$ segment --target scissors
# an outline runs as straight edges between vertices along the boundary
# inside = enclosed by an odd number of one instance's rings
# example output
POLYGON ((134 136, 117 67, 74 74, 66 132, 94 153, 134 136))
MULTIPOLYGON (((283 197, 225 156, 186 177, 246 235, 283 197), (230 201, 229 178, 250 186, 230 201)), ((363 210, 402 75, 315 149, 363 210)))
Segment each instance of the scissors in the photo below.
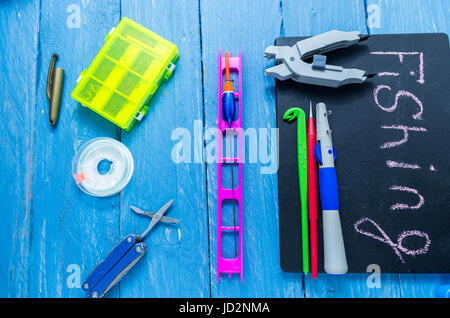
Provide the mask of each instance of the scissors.
POLYGON ((174 224, 179 223, 180 220, 162 216, 175 200, 170 200, 155 213, 144 211, 134 206, 130 207, 134 212, 140 214, 148 216, 152 219, 146 230, 141 235, 133 234, 129 234, 116 245, 110 252, 103 261, 101 261, 85 280, 82 285, 83 290, 87 292, 87 298, 101 298, 123 278, 137 263, 144 255, 147 250, 147 245, 143 241, 146 236, 154 227, 160 221, 165 223, 174 224))

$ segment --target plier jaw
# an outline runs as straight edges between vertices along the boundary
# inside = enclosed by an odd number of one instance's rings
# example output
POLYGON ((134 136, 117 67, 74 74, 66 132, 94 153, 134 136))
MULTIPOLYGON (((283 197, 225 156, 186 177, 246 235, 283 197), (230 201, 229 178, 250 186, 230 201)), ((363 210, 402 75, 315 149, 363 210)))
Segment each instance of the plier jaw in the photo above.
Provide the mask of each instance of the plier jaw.
MULTIPOLYGON (((320 57, 314 54, 323 53, 350 46, 354 44, 367 39, 367 36, 360 35, 359 32, 344 32, 335 30, 320 35, 302 40, 291 46, 271 46, 267 47, 264 53, 265 58, 273 59, 278 64, 265 70, 265 75, 274 77, 280 80, 292 79, 295 81, 303 83, 331 87, 337 87, 352 83, 362 83, 370 76, 364 71, 356 69, 346 69, 339 66, 328 65, 324 63, 316 64, 314 59, 313 64, 307 63, 303 60, 314 56, 320 57)), ((321 57, 318 61, 326 61, 326 57, 320 56, 321 57)))
POLYGON ((285 63, 282 63, 266 69, 264 72, 266 76, 274 77, 275 78, 283 81, 292 78, 295 80, 295 78, 292 72, 285 63))
POLYGON ((271 59, 275 59, 275 62, 279 62, 279 61, 284 59, 286 55, 286 52, 292 49, 292 47, 286 46, 270 46, 266 48, 264 52, 264 56, 270 60, 271 59))

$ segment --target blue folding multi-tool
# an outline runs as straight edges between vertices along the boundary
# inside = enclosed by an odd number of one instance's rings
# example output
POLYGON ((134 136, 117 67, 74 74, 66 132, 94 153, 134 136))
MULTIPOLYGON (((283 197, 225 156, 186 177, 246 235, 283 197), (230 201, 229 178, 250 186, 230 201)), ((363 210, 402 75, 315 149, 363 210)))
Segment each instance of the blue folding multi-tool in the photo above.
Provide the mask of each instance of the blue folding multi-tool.
POLYGON ((102 297, 124 277, 143 256, 147 250, 147 245, 142 241, 150 231, 159 221, 174 224, 181 221, 163 215, 174 201, 170 199, 157 213, 147 212, 133 206, 130 207, 134 212, 148 216, 152 218, 151 222, 147 228, 141 235, 133 234, 128 235, 118 243, 102 262, 100 262, 87 278, 82 285, 83 290, 87 292, 87 297, 94 298, 102 297))

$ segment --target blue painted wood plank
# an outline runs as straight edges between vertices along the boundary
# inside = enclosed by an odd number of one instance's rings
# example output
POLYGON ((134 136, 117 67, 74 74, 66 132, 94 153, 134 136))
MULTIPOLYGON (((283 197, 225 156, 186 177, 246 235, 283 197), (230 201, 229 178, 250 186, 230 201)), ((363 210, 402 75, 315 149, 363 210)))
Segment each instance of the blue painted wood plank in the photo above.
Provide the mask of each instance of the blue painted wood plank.
POLYGON ((0 38, 0 69, 1 100, 0 127, 1 132, 0 141, 0 198, 0 224, 2 231, 0 231, 0 253, 3 265, 0 270, 0 297, 27 297, 29 270, 33 268, 29 261, 32 219, 32 207, 31 184, 33 165, 33 153, 32 149, 34 120, 36 64, 38 41, 39 8, 36 2, 6 1, 0 5, 0 26, 4 33, 0 38), (9 36, 9 34, 21 36, 9 36))
POLYGON ((282 7, 283 21, 285 36, 300 36, 315 35, 335 29, 346 31, 358 31, 364 34, 367 34, 364 0, 346 0, 342 1, 330 0, 325 1, 309 0, 298 1, 292 0, 282 0, 282 7))
MULTIPOLYGON (((370 30, 371 34, 390 33, 411 33, 434 32, 443 32, 448 34, 450 30, 449 15, 450 17, 450 2, 445 0, 433 0, 423 1, 419 0, 407 1, 403 0, 397 1, 382 1, 368 0, 368 6, 371 17, 370 30), (376 16, 379 12, 379 23, 377 23, 376 16)), ((419 275, 407 274, 401 274, 399 277, 401 297, 436 297, 436 291, 439 286, 450 283, 450 274, 423 274, 419 275)))
POLYGON ((120 136, 119 130, 113 125, 93 112, 71 99, 70 95, 82 70, 87 68, 103 44, 105 36, 119 21, 120 8, 118 2, 109 0, 95 1, 84 1, 74 5, 73 1, 67 0, 63 1, 43 0, 41 4, 39 39, 39 51, 36 104, 31 107, 35 112, 32 151, 33 156, 32 201, 32 238, 30 256, 29 297, 81 297, 85 294, 76 286, 77 280, 66 271, 75 270, 72 274, 77 275, 76 267, 80 266, 81 282, 88 274, 119 240, 119 196, 104 198, 97 198, 86 195, 77 187, 72 176, 72 160, 77 149, 92 138, 104 136, 116 138, 120 136), (55 129, 51 128, 48 122, 48 104, 45 92, 48 63, 53 52, 58 53, 60 57, 57 66, 65 69, 65 82, 59 122, 55 129))
MULTIPOLYGON (((210 233, 211 267, 212 297, 303 297, 302 276, 283 273, 280 268, 279 251, 277 177, 276 173, 262 175, 261 168, 270 166, 270 155, 267 163, 261 163, 265 159, 259 152, 273 154, 272 163, 276 162, 276 147, 270 148, 270 141, 276 141, 276 132, 271 139, 269 130, 268 146, 262 142, 250 145, 248 137, 243 168, 243 285, 237 275, 233 275, 231 279, 223 273, 218 284, 216 280, 217 190, 217 162, 212 162, 207 164, 208 178, 208 198, 210 233), (257 156, 255 162, 250 162, 251 156, 257 156)), ((279 1, 222 1, 200 1, 201 17, 205 106, 205 126, 206 130, 217 128, 217 107, 218 49, 229 50, 232 55, 237 56, 241 47, 243 54, 243 129, 248 132, 253 128, 259 140, 267 140, 264 134, 259 132, 260 128, 275 128, 275 92, 271 86, 272 80, 265 77, 263 71, 268 64, 263 55, 264 48, 273 44, 274 39, 280 35, 282 28, 282 18, 279 1)), ((223 249, 223 255, 234 255, 234 244, 231 239, 223 249)), ((213 138, 208 144, 216 142, 213 138)), ((230 179, 228 174, 224 179, 230 179)))
MULTIPOLYGON (((335 29, 346 31, 350 31, 357 30, 364 34, 367 34, 366 21, 366 14, 364 1, 360 0, 332 1, 293 1, 283 0, 283 23, 286 36, 315 35, 335 29)), ((309 274, 305 279, 306 297, 395 297, 400 295, 398 276, 394 274, 386 275, 382 274, 381 281, 382 283, 380 288, 370 288, 366 281, 369 277, 369 274, 348 274, 341 276, 335 276, 322 274, 314 281, 309 274)))
MULTIPOLYGON (((308 275, 302 287, 302 274, 283 274, 279 266, 277 184, 276 175, 261 175, 261 164, 246 164, 244 170, 244 286, 237 277, 224 278, 216 285, 215 261, 217 177, 217 163, 207 164, 207 190, 205 184, 206 174, 204 163, 175 165, 170 158, 172 148, 176 142, 170 139, 172 131, 179 127, 187 128, 194 143, 194 123, 205 117, 203 130, 217 126, 217 48, 222 47, 237 55, 241 46, 244 54, 244 128, 275 127, 275 99, 271 80, 264 77, 263 70, 267 65, 261 53, 277 37, 320 33, 333 28, 366 31, 363 1, 348 1, 347 5, 332 1, 268 1, 263 4, 232 1, 225 3, 200 2, 201 27, 198 4, 175 1, 153 4, 136 1, 82 1, 77 4, 70 1, 38 0, 31 2, 6 1, 0 7, 0 25, 17 33, 17 38, 0 39, 2 100, 3 110, 0 121, 3 133, 0 144, 2 160, 0 190, 4 200, 0 204, 2 228, 0 254, 9 260, 0 273, 0 296, 70 297, 83 295, 80 289, 68 287, 69 265, 81 266, 82 279, 126 233, 142 231, 147 224, 147 219, 130 214, 129 205, 136 204, 149 209, 157 209, 170 197, 176 198, 175 205, 168 215, 184 220, 179 227, 158 227, 147 240, 151 247, 149 253, 110 296, 201 297, 213 296, 319 297, 432 297, 438 285, 449 282, 450 275, 381 275, 381 289, 369 289, 366 284, 367 274, 332 277, 322 274, 314 282, 308 275), (102 45, 105 35, 119 20, 121 14, 134 19, 177 44, 182 55, 174 75, 153 98, 147 118, 129 133, 123 133, 113 125, 71 99, 70 93, 81 70, 87 67, 102 45), (90 138, 108 136, 124 141, 135 157, 136 171, 131 182, 121 195, 105 199, 89 197, 77 188, 71 175, 71 161, 76 149, 90 138), (60 123, 54 131, 48 125, 48 104, 45 94, 46 71, 52 52, 60 53, 58 65, 67 71, 60 123), (202 105, 202 70, 205 103, 202 105)), ((448 32, 449 3, 445 1, 368 1, 366 5, 377 4, 381 7, 381 28, 371 26, 370 33, 448 32)))
POLYGON ((450 14, 450 2, 446 0, 399 0, 395 1, 391 0, 367 0, 369 24, 371 34, 395 33, 416 33, 439 32, 450 33, 450 28, 449 18, 450 14))
POLYGON ((150 109, 143 121, 130 132, 122 134, 122 140, 130 149, 135 159, 135 172, 134 177, 121 198, 121 235, 136 231, 141 231, 148 225, 148 219, 133 215, 128 206, 133 204, 151 210, 156 210, 171 198, 175 199, 173 207, 168 211, 168 215, 182 220, 178 226, 158 225, 146 240, 149 246, 148 254, 138 266, 121 284, 121 297, 209 297, 210 293, 208 230, 206 191, 206 174, 204 161, 194 163, 194 152, 202 152, 203 142, 196 143, 196 124, 201 139, 203 110, 202 103, 202 82, 198 2, 173 0, 152 2, 134 1, 122 1, 122 15, 134 20, 177 45, 181 56, 172 77, 162 85, 149 103, 150 109), (186 144, 185 151, 191 151, 190 162, 176 164, 172 158, 172 151, 179 140, 172 140, 172 134, 184 130, 188 135, 190 145, 186 144))

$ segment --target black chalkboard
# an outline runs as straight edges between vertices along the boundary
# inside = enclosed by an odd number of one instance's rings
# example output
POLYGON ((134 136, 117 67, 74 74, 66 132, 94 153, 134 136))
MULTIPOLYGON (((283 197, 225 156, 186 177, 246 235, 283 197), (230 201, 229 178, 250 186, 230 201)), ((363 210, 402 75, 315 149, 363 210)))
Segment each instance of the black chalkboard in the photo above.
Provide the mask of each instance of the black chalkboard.
MULTIPOLYGON (((366 41, 351 47, 327 53, 327 64, 359 68, 379 75, 360 85, 350 85, 335 89, 302 84, 290 80, 276 81, 277 125, 279 129, 279 215, 281 267, 286 272, 302 272, 300 208, 298 181, 296 138, 296 126, 282 121, 283 114, 289 108, 294 106, 303 108, 308 116, 310 103, 324 102, 332 113, 329 118, 333 140, 337 153, 336 166, 339 189, 340 213, 349 268, 349 272, 366 272, 369 264, 379 265, 382 273, 450 273, 450 55, 448 36, 444 34, 405 34, 401 35, 373 35, 366 41), (407 141, 403 142, 405 129, 408 134, 407 141)), ((319 272, 323 272, 323 247, 321 213, 319 209, 318 243, 319 247, 319 272)), ((292 45, 302 38, 277 38, 275 45, 292 45)))

